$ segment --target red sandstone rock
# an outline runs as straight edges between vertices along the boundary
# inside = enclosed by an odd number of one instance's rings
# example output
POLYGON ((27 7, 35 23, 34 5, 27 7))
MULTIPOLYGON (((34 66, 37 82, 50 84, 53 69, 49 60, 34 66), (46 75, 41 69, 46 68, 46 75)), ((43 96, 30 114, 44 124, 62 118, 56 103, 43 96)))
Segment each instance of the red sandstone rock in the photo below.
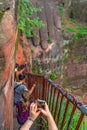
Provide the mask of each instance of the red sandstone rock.
POLYGON ((16 63, 18 63, 20 65, 25 63, 25 57, 24 59, 23 49, 21 45, 19 44, 18 43, 18 48, 16 56, 16 63))
POLYGON ((14 20, 14 16, 12 11, 9 10, 5 12, 3 16, 2 21, 0 23, 0 51, 1 49, 0 56, 0 102, 1 100, 0 107, 0 112, 2 112, 2 116, 0 113, 1 118, 0 116, 0 128, 2 129, 6 129, 13 130, 13 89, 14 73, 14 49, 16 38, 16 29, 14 20))

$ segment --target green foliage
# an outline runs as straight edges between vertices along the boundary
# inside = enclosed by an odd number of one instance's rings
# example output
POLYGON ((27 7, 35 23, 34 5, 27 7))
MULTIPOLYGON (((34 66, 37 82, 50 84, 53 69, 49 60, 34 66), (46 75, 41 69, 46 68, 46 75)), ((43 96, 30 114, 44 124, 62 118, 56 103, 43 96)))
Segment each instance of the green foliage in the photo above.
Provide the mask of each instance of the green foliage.
POLYGON ((87 27, 79 25, 78 28, 77 26, 78 31, 82 31, 83 33, 87 33, 87 27))
POLYGON ((79 25, 76 26, 78 27, 73 28, 75 27, 69 28, 67 28, 66 31, 69 32, 75 32, 81 34, 82 34, 86 33, 87 35, 87 27, 79 25))
POLYGON ((86 116, 82 122, 81 127, 80 125, 80 130, 86 130, 87 128, 87 121, 86 116))
POLYGON ((78 31, 74 28, 67 28, 67 30, 65 31, 70 32, 76 32, 78 31))
POLYGON ((85 33, 78 33, 74 35, 72 39, 74 41, 75 41, 86 36, 87 34, 85 33))
POLYGON ((64 58, 67 58, 68 56, 68 49, 66 48, 64 49, 63 50, 63 54, 64 58))
POLYGON ((79 55, 77 58, 79 63, 85 60, 86 60, 86 55, 79 55))
POLYGON ((34 52, 34 49, 31 49, 31 53, 34 54, 35 50, 34 52))
POLYGON ((62 34, 66 33, 65 32, 64 28, 63 30, 62 28, 62 34))
POLYGON ((65 15, 64 14, 64 8, 63 4, 61 4, 58 6, 61 16, 65 15))
POLYGON ((72 24, 76 23, 78 22, 74 19, 70 18, 68 19, 70 20, 72 24))
POLYGON ((66 25, 67 24, 62 18, 62 25, 66 25))
POLYGON ((83 37, 87 36, 87 27, 83 26, 77 24, 77 27, 74 27, 68 28, 65 30, 62 31, 65 32, 70 32, 74 33, 72 40, 75 41, 81 38, 85 38, 83 37))
POLYGON ((19 16, 18 25, 18 29, 25 33, 26 36, 29 37, 33 37, 35 35, 33 30, 35 26, 36 27, 40 28, 45 25, 43 23, 42 21, 41 21, 39 17, 37 17, 33 18, 34 13, 35 13, 42 10, 42 7, 35 8, 30 1, 31 0, 20 0, 20 2, 19 7, 20 5, 19 9, 20 7, 19 12, 19 16))
POLYGON ((43 74, 42 68, 40 67, 33 67, 32 70, 33 73, 38 74, 43 74))
POLYGON ((36 120, 38 121, 34 123, 34 128, 38 128, 39 129, 40 128, 42 130, 48 130, 48 123, 47 119, 43 116, 42 115, 36 120))
MULTIPOLYGON (((60 114, 60 118, 59 123, 58 121, 58 113, 56 113, 56 123, 57 121, 58 123, 58 129, 60 130, 61 128, 62 123, 63 119, 66 106, 67 100, 65 99, 62 103, 60 114)), ((70 126, 70 130, 76 130, 77 123, 80 117, 81 112, 78 110, 76 110, 72 117, 72 120, 70 126)), ((73 105, 74 104, 70 103, 66 114, 66 118, 64 124, 63 130, 66 130, 70 119, 73 107, 73 105)), ((87 119, 84 118, 81 124, 80 129, 81 130, 86 130, 87 126, 87 119)), ((59 97, 58 104, 58 108, 60 108, 61 101, 59 97)))
POLYGON ((71 19, 75 19, 76 18, 76 14, 75 10, 73 11, 71 11, 70 17, 71 19))
POLYGON ((41 129, 43 130, 47 130, 48 128, 48 124, 47 119, 42 116, 41 115, 42 124, 41 129))
POLYGON ((52 38, 50 37, 48 37, 48 43, 52 43, 52 38))
POLYGON ((52 80, 56 80, 58 77, 58 75, 54 73, 51 73, 49 76, 50 79, 52 80))
POLYGON ((4 13, 5 12, 0 12, 0 22, 2 20, 4 13))
POLYGON ((38 68, 38 74, 43 74, 42 68, 38 68))

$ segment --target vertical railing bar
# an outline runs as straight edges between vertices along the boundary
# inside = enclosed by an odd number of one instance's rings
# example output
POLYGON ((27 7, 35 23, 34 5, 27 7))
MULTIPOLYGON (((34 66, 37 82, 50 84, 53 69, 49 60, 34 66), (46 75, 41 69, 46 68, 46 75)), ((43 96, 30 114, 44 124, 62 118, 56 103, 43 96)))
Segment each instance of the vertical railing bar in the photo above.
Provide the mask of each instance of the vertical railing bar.
POLYGON ((28 82, 27 86, 29 90, 29 79, 30 75, 28 74, 27 73, 28 78, 27 79, 27 84, 28 82))
POLYGON ((38 81, 38 77, 35 78, 35 84, 36 82, 37 90, 35 87, 36 93, 34 94, 37 94, 36 98, 37 96, 38 98, 38 85, 37 87, 38 81))
POLYGON ((47 85, 46 96, 46 101, 48 101, 48 90, 49 92, 48 88, 49 90, 48 82, 47 80, 47 85))
POLYGON ((80 119, 79 117, 78 123, 76 127, 76 130, 79 130, 81 123, 84 117, 84 113, 81 112, 80 119))
POLYGON ((37 89, 36 90, 37 94, 37 98, 39 98, 39 88, 38 79, 37 77, 37 81, 36 85, 37 89))
POLYGON ((52 88, 52 84, 50 90, 51 88, 50 93, 49 105, 51 104, 51 100, 52 88))
POLYGON ((28 90, 30 85, 31 87, 32 83, 31 85, 31 80, 29 79, 32 79, 31 75, 28 74, 28 90), (30 82, 29 83, 29 81, 30 81, 30 82))
POLYGON ((47 102, 47 103, 49 107, 49 103, 50 95, 50 91, 51 87, 49 82, 48 87, 48 91, 47 102))
POLYGON ((72 122, 72 119, 74 115, 76 108, 77 107, 75 103, 72 110, 72 111, 69 122, 68 121, 68 125, 67 130, 69 130, 71 122, 72 122))
POLYGON ((47 78, 43 77, 43 84, 42 88, 43 86, 42 93, 43 91, 42 99, 45 100, 46 100, 46 90, 47 84, 46 83, 46 79, 47 78))
POLYGON ((58 92, 56 104, 56 108, 54 114, 54 120, 56 120, 56 113, 58 110, 58 101, 60 93, 58 90, 58 92))
POLYGON ((38 90, 39 88, 38 93, 38 98, 41 99, 42 99, 42 94, 41 96, 42 88, 42 78, 40 77, 38 77, 38 81, 39 85, 38 90))
MULTIPOLYGON (((43 77, 41 81, 42 85, 41 86, 43 92, 43 86, 44 88, 43 83, 43 77)), ((41 93, 41 98, 43 98, 43 93, 41 93)))
POLYGON ((58 113, 58 121, 57 125, 59 123, 61 110, 62 106, 62 102, 63 102, 64 95, 62 95, 60 103, 60 105, 58 113))
MULTIPOLYGON (((38 78, 34 76, 34 78, 32 75, 32 81, 33 79, 32 85, 35 84, 36 78, 38 78)), ((35 88, 34 90, 35 94, 34 95, 35 100, 37 96, 36 94, 37 94, 36 89, 35 88)))
POLYGON ((62 130, 64 126, 64 121, 65 123, 66 116, 70 102, 71 101, 67 100, 66 106, 63 118, 62 123, 60 130, 62 130))
POLYGON ((49 93, 48 94, 49 90, 49 83, 47 79, 47 85, 46 96, 46 101, 48 101, 48 97, 49 93))
POLYGON ((43 78, 40 78, 39 82, 40 86, 39 90, 40 88, 39 94, 40 92, 40 99, 44 98, 43 97, 42 93, 43 95, 43 90, 45 94, 45 91, 43 89, 43 78))
POLYGON ((52 86, 52 90, 51 93, 52 91, 51 98, 51 104, 50 109, 52 114, 52 109, 53 103, 52 105, 53 99, 53 91, 54 89, 52 85, 51 88, 52 86))
POLYGON ((54 115, 54 111, 55 107, 54 109, 55 102, 54 98, 55 100, 55 95, 56 89, 54 87, 54 91, 53 100, 52 111, 54 115))
POLYGON ((41 78, 40 83, 40 89, 41 87, 40 94, 40 98, 43 99, 44 97, 45 92, 44 89, 43 82, 44 78, 45 77, 41 78), (42 93, 41 94, 41 92, 42 92, 42 93))
POLYGON ((38 96, 36 97, 40 98, 40 81, 38 81, 38 96))

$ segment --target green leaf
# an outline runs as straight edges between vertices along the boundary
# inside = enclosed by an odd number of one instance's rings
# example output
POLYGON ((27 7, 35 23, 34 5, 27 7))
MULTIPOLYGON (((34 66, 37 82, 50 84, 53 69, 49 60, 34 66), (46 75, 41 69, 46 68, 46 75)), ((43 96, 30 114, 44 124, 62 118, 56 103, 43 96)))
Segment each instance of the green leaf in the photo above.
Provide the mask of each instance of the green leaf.
POLYGON ((20 7, 19 16, 18 25, 18 29, 25 33, 26 36, 29 37, 33 37, 34 31, 34 27, 40 28, 44 26, 43 22, 37 17, 36 18, 32 18, 33 14, 39 12, 37 11, 42 11, 42 7, 37 7, 39 8, 34 7, 30 1, 31 0, 20 0, 20 5, 19 3, 20 7))

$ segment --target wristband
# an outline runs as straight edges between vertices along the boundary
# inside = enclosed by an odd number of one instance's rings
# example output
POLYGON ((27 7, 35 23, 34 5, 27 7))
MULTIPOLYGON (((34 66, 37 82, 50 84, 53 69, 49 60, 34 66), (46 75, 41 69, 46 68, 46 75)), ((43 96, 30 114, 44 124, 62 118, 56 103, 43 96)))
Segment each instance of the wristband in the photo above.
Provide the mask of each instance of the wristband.
POLYGON ((27 119, 33 122, 35 121, 30 117, 27 119))

